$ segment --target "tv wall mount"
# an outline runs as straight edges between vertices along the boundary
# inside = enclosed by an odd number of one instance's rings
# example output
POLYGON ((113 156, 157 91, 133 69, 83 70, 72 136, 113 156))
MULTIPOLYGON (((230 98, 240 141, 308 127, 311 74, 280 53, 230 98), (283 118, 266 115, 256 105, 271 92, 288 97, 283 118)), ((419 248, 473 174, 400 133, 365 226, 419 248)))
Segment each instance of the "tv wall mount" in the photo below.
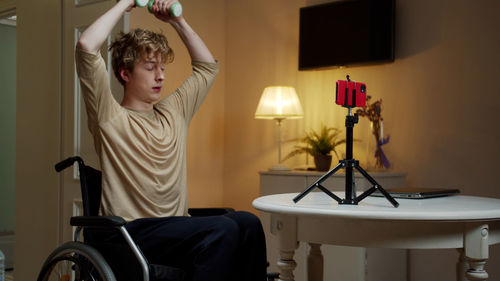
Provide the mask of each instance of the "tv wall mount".
MULTIPOLYGON (((359 122, 358 114, 352 114, 352 108, 358 106, 366 104, 366 100, 360 103, 359 100, 363 98, 362 93, 359 93, 359 86, 356 90, 355 83, 353 87, 345 87, 344 91, 339 91, 339 81, 344 85, 351 85, 352 82, 347 74, 347 80, 341 80, 337 81, 337 91, 336 89, 337 104, 339 104, 339 94, 344 94, 344 97, 342 106, 347 108, 348 112, 345 120, 346 134, 346 158, 342 160, 332 169, 326 173, 305 190, 293 198, 294 203, 298 202, 310 192, 316 188, 318 188, 340 204, 345 205, 356 205, 368 196, 376 191, 380 191, 387 200, 396 208, 399 206, 399 203, 374 179, 360 166, 358 160, 353 159, 353 126, 359 122), (345 169, 345 198, 342 199, 323 186, 322 183, 341 169, 345 169), (353 178, 354 169, 364 176, 373 186, 358 196, 357 195, 353 178), (350 105, 349 100, 358 100, 350 105)), ((364 90, 366 93, 366 86, 362 83, 364 90)))

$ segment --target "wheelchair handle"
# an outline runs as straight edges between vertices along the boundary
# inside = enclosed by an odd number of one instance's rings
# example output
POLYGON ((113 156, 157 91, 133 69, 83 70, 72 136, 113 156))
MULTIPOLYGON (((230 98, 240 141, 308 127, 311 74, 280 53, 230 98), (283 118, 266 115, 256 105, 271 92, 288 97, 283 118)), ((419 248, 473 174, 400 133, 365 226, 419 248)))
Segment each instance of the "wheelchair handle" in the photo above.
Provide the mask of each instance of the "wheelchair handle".
POLYGON ((60 162, 55 165, 55 170, 58 172, 60 172, 65 169, 73 165, 74 162, 78 162, 80 166, 81 165, 83 164, 83 160, 78 156, 74 156, 76 157, 70 157, 60 162))

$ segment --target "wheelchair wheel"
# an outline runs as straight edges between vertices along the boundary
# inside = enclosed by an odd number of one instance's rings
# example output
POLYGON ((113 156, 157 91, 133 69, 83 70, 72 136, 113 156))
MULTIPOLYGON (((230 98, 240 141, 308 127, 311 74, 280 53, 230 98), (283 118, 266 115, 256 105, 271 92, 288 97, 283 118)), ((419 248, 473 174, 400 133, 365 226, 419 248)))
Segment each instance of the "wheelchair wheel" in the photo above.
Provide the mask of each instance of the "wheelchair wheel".
POLYGON ((67 242, 54 250, 46 260, 40 272, 37 281, 116 281, 115 277, 110 267, 99 252, 92 247, 79 242, 67 242))

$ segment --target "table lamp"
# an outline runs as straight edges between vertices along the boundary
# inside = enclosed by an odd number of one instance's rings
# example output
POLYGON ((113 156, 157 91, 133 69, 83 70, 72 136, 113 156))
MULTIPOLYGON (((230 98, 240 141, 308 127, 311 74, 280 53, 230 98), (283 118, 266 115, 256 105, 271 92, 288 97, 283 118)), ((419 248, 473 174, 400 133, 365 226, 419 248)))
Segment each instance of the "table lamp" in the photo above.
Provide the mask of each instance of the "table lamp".
POLYGON ((291 169, 281 163, 281 122, 285 119, 296 119, 303 118, 303 111, 299 100, 295 90, 293 87, 283 86, 271 86, 265 88, 260 99, 255 115, 256 119, 275 119, 279 129, 278 144, 279 142, 278 157, 278 164, 273 166, 268 170, 275 170, 284 171, 291 169))

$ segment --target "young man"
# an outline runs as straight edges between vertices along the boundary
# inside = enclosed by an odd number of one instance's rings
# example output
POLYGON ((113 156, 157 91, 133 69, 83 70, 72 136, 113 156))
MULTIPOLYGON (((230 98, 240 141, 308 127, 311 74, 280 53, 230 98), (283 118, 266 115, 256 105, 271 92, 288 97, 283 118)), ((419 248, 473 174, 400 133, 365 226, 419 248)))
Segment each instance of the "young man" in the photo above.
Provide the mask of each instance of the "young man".
POLYGON ((134 8, 134 0, 121 0, 94 22, 82 33, 76 48, 76 63, 88 116, 88 125, 93 137, 103 173, 101 214, 122 216, 128 223, 126 227, 147 258, 150 263, 170 265, 183 268, 188 273, 187 280, 241 280, 264 281, 266 277, 266 260, 264 234, 258 218, 247 212, 236 212, 223 216, 195 218, 187 216, 186 141, 188 125, 201 104, 214 81, 218 71, 218 65, 207 47, 182 16, 177 18, 170 17, 168 10, 175 0, 157 0, 153 8, 154 15, 160 20, 169 23, 177 32, 187 48, 192 60, 193 74, 173 93, 160 101, 160 94, 164 80, 164 66, 173 60, 173 53, 163 35, 139 29, 123 35, 112 44, 114 73, 124 86, 124 97, 121 105, 113 98, 104 62, 99 52, 101 46, 124 12, 134 8))

